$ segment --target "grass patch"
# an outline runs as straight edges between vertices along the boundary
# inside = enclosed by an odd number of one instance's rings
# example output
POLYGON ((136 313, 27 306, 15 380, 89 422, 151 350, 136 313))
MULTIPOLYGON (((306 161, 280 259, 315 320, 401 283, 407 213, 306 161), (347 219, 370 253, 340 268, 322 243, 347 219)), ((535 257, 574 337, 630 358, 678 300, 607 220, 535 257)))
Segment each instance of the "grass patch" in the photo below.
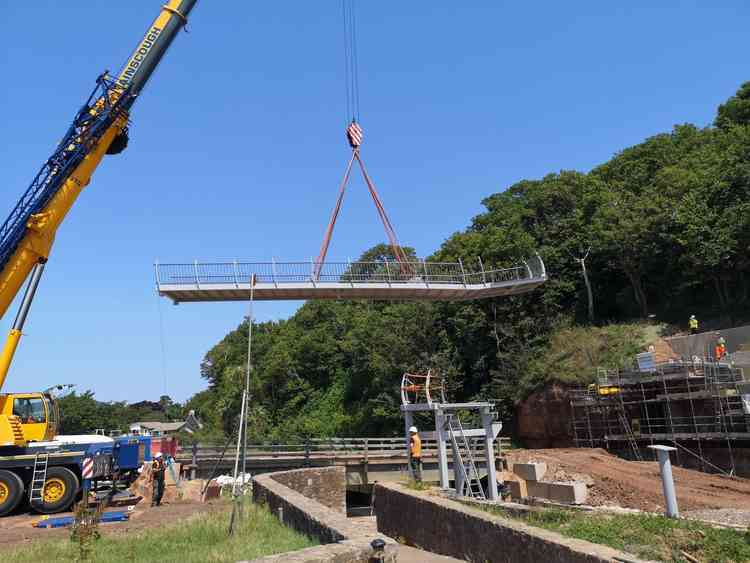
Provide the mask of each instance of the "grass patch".
POLYGON ((423 481, 422 482, 418 482, 412 479, 410 479, 404 483, 402 483, 406 488, 417 491, 425 491, 430 489, 431 485, 423 481))
POLYGON ((659 515, 594 513, 556 508, 538 509, 521 516, 504 509, 500 506, 482 505, 482 509, 507 518, 522 521, 530 525, 557 532, 564 536, 588 541, 628 552, 641 558, 662 561, 680 563, 688 561, 681 552, 687 553, 700 561, 722 563, 750 561, 750 534, 737 530, 717 528, 694 521, 670 519, 659 515))
MULTIPOLYGON (((217 513, 197 515, 179 523, 165 525, 160 528, 123 536, 102 537, 92 543, 90 561, 111 563, 130 562, 155 562, 178 561, 186 563, 213 562, 235 562, 315 546, 316 542, 284 526, 264 507, 247 502, 245 508, 245 518, 232 538, 227 537, 231 507, 227 503, 227 509, 217 513)), ((3 563, 35 563, 78 560, 78 545, 71 541, 57 539, 30 544, 14 550, 3 550, 3 563)))

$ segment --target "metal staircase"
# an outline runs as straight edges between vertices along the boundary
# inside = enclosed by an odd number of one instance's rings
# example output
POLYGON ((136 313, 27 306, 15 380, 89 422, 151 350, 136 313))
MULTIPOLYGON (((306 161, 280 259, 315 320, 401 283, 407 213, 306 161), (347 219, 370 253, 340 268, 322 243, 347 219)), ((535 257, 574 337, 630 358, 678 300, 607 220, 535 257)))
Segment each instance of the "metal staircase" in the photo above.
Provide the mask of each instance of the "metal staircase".
POLYGON ((22 445, 26 443, 22 428, 21 422, 19 417, 15 416, 9 416, 8 419, 10 423, 13 433, 14 441, 16 445, 22 445))
POLYGON ((469 440, 465 434, 460 419, 457 414, 447 416, 448 428, 452 446, 457 458, 454 463, 454 472, 456 472, 457 482, 460 475, 463 484, 459 491, 457 485, 457 493, 462 496, 467 496, 477 500, 486 500, 485 494, 476 465, 469 440), (466 459, 462 456, 462 451, 466 454, 466 459))
POLYGON ((49 455, 48 453, 38 453, 35 457, 34 465, 30 489, 29 492, 29 500, 32 507, 43 504, 43 493, 47 475, 49 455))
POLYGON ((623 428, 624 434, 633 453, 635 460, 639 461, 643 461, 640 450, 629 422, 628 423, 627 414, 621 391, 617 391, 618 399, 616 410, 619 421, 623 428))
POLYGON ((735 430, 734 426, 740 421, 744 422, 744 412, 741 397, 737 396, 723 395, 720 393, 714 397, 715 423, 715 431, 720 432, 731 432, 735 430))
POLYGON ((628 421, 624 410, 620 408, 616 409, 619 421, 623 428, 624 434, 633 453, 636 461, 643 461, 641 454, 630 425, 628 421))

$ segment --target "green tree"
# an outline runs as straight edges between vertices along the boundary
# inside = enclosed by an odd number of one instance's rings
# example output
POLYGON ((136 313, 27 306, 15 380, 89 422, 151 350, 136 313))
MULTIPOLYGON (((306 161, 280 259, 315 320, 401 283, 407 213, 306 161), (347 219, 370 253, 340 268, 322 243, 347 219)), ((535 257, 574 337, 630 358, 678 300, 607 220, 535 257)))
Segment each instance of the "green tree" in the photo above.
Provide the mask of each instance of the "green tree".
POLYGON ((750 82, 746 82, 741 85, 736 94, 728 99, 724 104, 720 105, 717 111, 717 116, 715 120, 715 125, 720 128, 727 129, 735 125, 745 126, 750 125, 750 82))
MULTIPOLYGON (((483 199, 484 209, 461 231, 450 236, 428 260, 455 262, 460 260, 466 271, 495 268, 509 267, 538 252, 546 264, 550 278, 541 288, 522 296, 463 303, 417 303, 308 301, 289 320, 258 324, 254 330, 254 366, 250 414, 254 437, 282 439, 311 435, 400 434, 399 383, 404 371, 433 369, 447 380, 451 400, 494 399, 505 419, 511 418, 515 401, 535 386, 553 379, 556 364, 565 367, 565 379, 600 362, 614 363, 640 346, 639 330, 628 326, 590 330, 589 289, 596 304, 596 322, 620 322, 654 313, 663 321, 684 321, 686 308, 705 317, 723 313, 736 319, 750 317, 750 82, 718 109, 715 127, 700 128, 686 123, 629 147, 587 173, 565 170, 534 180, 523 180, 483 199), (586 279, 576 258, 588 251, 586 279), (617 352, 605 353, 610 339, 617 352)), ((246 320, 207 353, 200 368, 209 388, 189 401, 185 408, 195 408, 215 428, 231 436, 239 414, 247 349, 246 320)), ((365 269, 344 273, 358 280, 393 276, 392 248, 382 243, 364 252, 359 260, 372 263, 365 269)), ((413 249, 405 247, 408 257, 417 259, 413 249)))

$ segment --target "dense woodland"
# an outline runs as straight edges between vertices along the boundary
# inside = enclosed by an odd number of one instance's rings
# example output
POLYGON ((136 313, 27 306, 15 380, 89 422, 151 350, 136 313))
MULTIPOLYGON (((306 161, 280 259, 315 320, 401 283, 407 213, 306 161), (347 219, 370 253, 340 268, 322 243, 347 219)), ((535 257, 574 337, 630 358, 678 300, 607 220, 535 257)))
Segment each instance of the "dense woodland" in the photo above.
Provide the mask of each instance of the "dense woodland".
POLYGON ((112 431, 127 431, 130 424, 139 421, 162 421, 179 420, 183 418, 183 406, 174 402, 169 396, 163 395, 158 402, 144 401, 138 403, 128 404, 124 402, 102 402, 95 400, 94 395, 90 390, 80 394, 74 392, 66 395, 59 399, 61 413, 61 432, 65 434, 79 434, 90 433, 96 430, 104 430, 106 434, 112 431))
MULTIPOLYGON (((718 109, 714 125, 702 128, 687 123, 626 149, 588 173, 561 171, 537 180, 523 180, 484 199, 485 211, 473 219, 465 231, 451 235, 428 260, 461 260, 500 266, 511 265, 537 251, 544 259, 551 279, 540 289, 526 296, 464 303, 307 302, 288 320, 258 324, 253 334, 252 434, 257 437, 385 435, 399 433, 398 385, 403 371, 433 368, 449 380, 454 399, 483 398, 497 400, 502 417, 510 419, 514 403, 543 381, 554 379, 557 366, 569 365, 578 344, 590 340, 601 353, 588 362, 620 363, 641 344, 642 332, 628 322, 650 319, 680 327, 691 313, 727 326, 748 318, 750 268, 750 82, 718 109), (590 282, 590 294, 585 286, 583 264, 590 282)), ((237 418, 246 362, 247 321, 242 323, 207 353, 200 369, 209 387, 192 398, 185 407, 195 409, 216 435, 231 431, 237 418)), ((386 245, 365 251, 363 259, 392 258, 386 245)))

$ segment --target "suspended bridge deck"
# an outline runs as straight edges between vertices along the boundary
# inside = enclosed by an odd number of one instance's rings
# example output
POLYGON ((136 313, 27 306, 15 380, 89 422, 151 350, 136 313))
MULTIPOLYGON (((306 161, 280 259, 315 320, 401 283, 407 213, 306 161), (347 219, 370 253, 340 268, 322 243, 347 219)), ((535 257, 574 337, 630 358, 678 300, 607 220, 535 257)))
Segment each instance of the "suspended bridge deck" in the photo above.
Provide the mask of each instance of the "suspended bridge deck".
POLYGON ((457 301, 516 295, 531 291, 546 281, 547 277, 543 261, 538 255, 519 266, 505 269, 486 270, 480 265, 479 271, 466 271, 462 263, 428 262, 362 262, 326 263, 319 267, 315 262, 277 262, 255 263, 245 262, 166 264, 155 264, 158 293, 176 302, 242 301, 251 299, 251 287, 253 300, 277 300, 356 299, 457 301))

